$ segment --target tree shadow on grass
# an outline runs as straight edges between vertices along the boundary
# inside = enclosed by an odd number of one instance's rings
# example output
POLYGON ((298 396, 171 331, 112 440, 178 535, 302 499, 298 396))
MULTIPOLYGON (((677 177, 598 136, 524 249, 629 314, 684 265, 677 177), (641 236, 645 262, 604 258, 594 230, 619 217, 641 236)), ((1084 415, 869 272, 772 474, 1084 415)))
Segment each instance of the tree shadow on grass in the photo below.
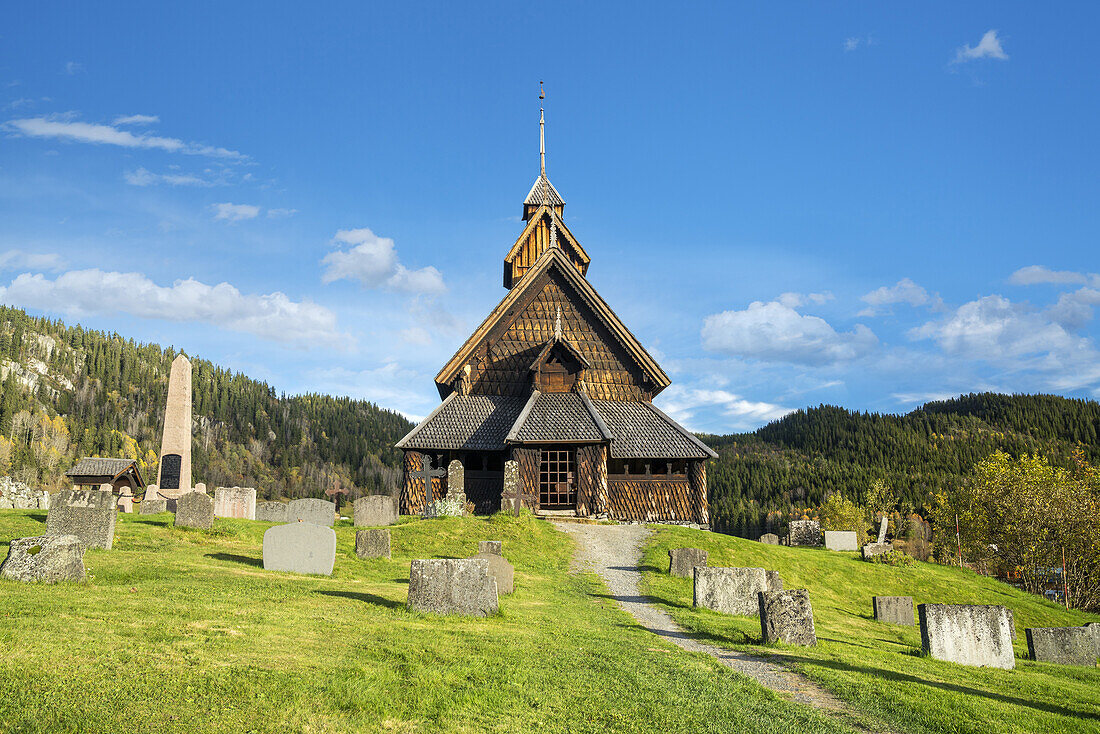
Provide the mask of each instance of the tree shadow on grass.
POLYGON ((322 589, 318 589, 314 592, 326 596, 345 598, 377 605, 393 609, 405 608, 406 604, 369 593, 322 589))
POLYGON ((264 567, 262 559, 255 558, 241 555, 225 553, 207 553, 205 557, 224 561, 233 562, 260 568, 264 567))
POLYGON ((135 518, 130 522, 138 524, 152 525, 157 526, 166 527, 173 523, 173 520, 169 518, 161 519, 157 519, 152 516, 145 516, 147 517, 135 518))

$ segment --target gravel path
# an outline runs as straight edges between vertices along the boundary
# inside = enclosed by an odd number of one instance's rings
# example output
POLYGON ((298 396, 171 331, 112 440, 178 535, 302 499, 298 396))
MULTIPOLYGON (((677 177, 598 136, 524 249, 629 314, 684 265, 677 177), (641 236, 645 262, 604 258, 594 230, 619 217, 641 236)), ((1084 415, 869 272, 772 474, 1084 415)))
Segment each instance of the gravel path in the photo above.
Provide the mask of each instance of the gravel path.
POLYGON ((604 525, 558 522, 555 527, 572 536, 577 541, 578 549, 572 565, 574 571, 593 571, 604 580, 612 597, 646 629, 669 640, 685 650, 708 654, 724 665, 797 702, 838 714, 851 714, 850 709, 844 703, 805 677, 771 661, 741 652, 722 649, 691 638, 678 626, 666 612, 653 606, 639 592, 640 572, 638 568, 643 544, 650 531, 641 525, 604 525))

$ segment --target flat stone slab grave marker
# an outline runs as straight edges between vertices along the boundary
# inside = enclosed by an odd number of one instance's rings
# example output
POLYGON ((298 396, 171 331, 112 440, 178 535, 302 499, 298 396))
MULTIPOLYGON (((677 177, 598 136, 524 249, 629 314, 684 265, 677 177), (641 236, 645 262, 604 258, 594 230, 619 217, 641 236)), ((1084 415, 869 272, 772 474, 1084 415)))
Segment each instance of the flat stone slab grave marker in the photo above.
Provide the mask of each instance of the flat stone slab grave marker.
POLYGON ((917 606, 923 650, 936 659, 972 666, 1014 669, 1015 665, 1012 643, 1014 624, 1012 611, 1002 606, 931 604, 921 604, 917 606))
POLYGON ((312 498, 292 500, 288 503, 287 522, 303 522, 322 526, 333 527, 335 520, 336 504, 326 500, 312 498))
POLYGON ((1100 655, 1100 637, 1094 625, 1089 626, 1060 628, 1026 628, 1025 632, 1030 658, 1035 661, 1069 665, 1095 666, 1100 655))
POLYGON ((728 568, 695 566, 694 573, 693 602, 695 606, 729 614, 745 616, 755 616, 759 614, 758 592, 768 591, 767 573, 764 568, 728 568))
POLYGON ((838 551, 859 551, 857 533, 853 531, 824 531, 824 538, 825 547, 829 550, 838 551))
POLYGON ((185 493, 177 499, 174 525, 178 527, 187 527, 199 529, 211 529, 214 521, 214 500, 208 495, 202 492, 191 491, 185 493))
POLYGON ((388 528, 376 528, 356 531, 355 542, 356 555, 361 559, 374 558, 391 558, 391 536, 388 528))
POLYGON ((331 575, 335 563, 336 540, 335 531, 331 528, 307 522, 292 522, 287 524, 274 526, 268 529, 263 536, 263 561, 265 570, 294 572, 304 574, 331 575))
POLYGON ((496 540, 484 540, 479 542, 479 554, 489 554, 502 555, 502 541, 496 540))
POLYGON ((498 595, 512 594, 514 589, 514 567, 500 553, 480 552, 471 558, 478 559, 488 560, 489 575, 496 581, 498 595))
POLYGON ((779 536, 773 533, 767 533, 759 536, 759 542, 766 544, 775 545, 779 545, 780 541, 779 536))
POLYGON ((873 596, 872 601, 875 620, 889 624, 906 625, 911 626, 915 624, 913 600, 911 596, 873 596))
POLYGON ((273 501, 257 502, 255 517, 256 521, 278 522, 283 523, 288 522, 288 503, 273 501))
POLYGON ((64 490, 57 493, 51 500, 47 516, 46 535, 75 535, 83 542, 86 548, 98 548, 111 549, 113 545, 117 510, 113 493, 96 490, 64 490))
POLYGON ((758 613, 761 621, 762 639, 764 643, 780 641, 787 644, 809 646, 816 645, 816 636, 811 605, 808 590, 767 591, 758 594, 758 613))
POLYGON ((668 551, 670 562, 669 574, 675 577, 692 578, 694 574, 694 566, 706 567, 708 560, 708 552, 697 548, 676 548, 668 551))
POLYGON ((11 541, 6 559, 0 566, 0 578, 29 582, 57 583, 63 581, 81 581, 85 579, 85 569, 83 561, 85 546, 79 537, 72 535, 44 535, 33 537, 15 539, 11 541))
POLYGON ((354 526, 359 527, 370 527, 387 526, 395 524, 398 519, 398 503, 394 497, 387 495, 371 495, 357 498, 353 504, 354 526))
POLYGON ((142 500, 140 503, 140 514, 145 515, 158 514, 167 511, 168 500, 162 499, 154 499, 150 497, 142 500))
POLYGON ((887 542, 882 543, 870 543, 862 547, 861 552, 863 560, 868 560, 876 556, 882 555, 892 550, 893 550, 892 544, 887 542))
POLYGON ((816 520, 799 520, 789 522, 788 544, 791 546, 822 546, 822 536, 820 527, 820 523, 816 520))
POLYGON ((214 513, 216 517, 232 518, 252 520, 256 520, 256 488, 228 487, 217 487, 214 493, 214 513))
POLYGON ((496 581, 489 573, 489 560, 481 558, 467 559, 420 559, 411 561, 408 606, 411 611, 472 616, 485 616, 496 613, 499 607, 496 581))

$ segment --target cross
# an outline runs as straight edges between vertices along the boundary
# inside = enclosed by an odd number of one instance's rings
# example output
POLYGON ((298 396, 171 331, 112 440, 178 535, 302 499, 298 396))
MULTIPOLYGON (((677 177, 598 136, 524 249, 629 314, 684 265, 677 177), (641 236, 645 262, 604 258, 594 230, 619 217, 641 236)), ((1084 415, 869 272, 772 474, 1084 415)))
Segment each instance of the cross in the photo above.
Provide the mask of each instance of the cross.
POLYGON ((513 500, 513 507, 514 515, 518 518, 522 506, 525 499, 533 499, 538 496, 534 493, 526 493, 524 490, 524 481, 517 482, 516 492, 504 495, 504 498, 513 500))
POLYGON ((431 455, 421 454, 421 469, 412 472, 410 476, 414 478, 423 478, 425 487, 425 509, 429 506, 433 500, 432 493, 432 478, 441 478, 447 475, 447 471, 445 468, 431 469, 431 455))

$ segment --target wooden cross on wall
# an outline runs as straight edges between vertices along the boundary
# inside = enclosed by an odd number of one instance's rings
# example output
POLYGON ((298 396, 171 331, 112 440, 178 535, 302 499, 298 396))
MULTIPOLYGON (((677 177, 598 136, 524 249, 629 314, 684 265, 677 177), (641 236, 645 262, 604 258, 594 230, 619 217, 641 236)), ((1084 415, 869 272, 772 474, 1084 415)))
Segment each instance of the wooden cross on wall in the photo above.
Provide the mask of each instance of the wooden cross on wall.
POLYGON ((429 506, 433 500, 432 491, 432 479, 446 477, 447 471, 445 468, 431 469, 432 457, 426 454, 421 454, 421 468, 411 473, 412 478, 423 478, 425 489, 425 508, 429 506))

